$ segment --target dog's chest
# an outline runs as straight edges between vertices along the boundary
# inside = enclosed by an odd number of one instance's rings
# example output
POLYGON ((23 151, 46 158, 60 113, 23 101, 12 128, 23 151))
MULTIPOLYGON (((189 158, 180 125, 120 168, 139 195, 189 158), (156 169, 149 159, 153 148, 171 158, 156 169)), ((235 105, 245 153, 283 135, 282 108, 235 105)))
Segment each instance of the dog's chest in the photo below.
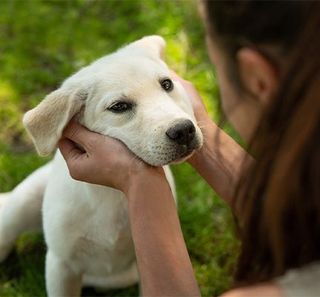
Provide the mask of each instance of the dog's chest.
POLYGON ((55 173, 48 185, 44 199, 43 210, 44 231, 48 248, 52 250, 57 256, 70 262, 77 269, 82 270, 93 275, 98 275, 120 271, 126 268, 134 259, 134 250, 129 225, 126 199, 121 192, 105 187, 87 184, 74 181, 68 174, 67 168, 61 168, 61 164, 54 169, 55 173))
MULTIPOLYGON (((109 219, 102 218, 102 215, 95 217, 85 228, 87 233, 84 232, 74 239, 73 248, 72 246, 73 253, 72 257, 85 269, 86 273, 92 275, 100 275, 102 274, 119 272, 126 268, 131 264, 135 257, 133 244, 131 236, 127 213, 125 208, 120 207, 114 211, 116 212, 114 216, 107 218, 109 219)), ((102 206, 99 212, 107 213, 106 208, 104 212, 102 206)))

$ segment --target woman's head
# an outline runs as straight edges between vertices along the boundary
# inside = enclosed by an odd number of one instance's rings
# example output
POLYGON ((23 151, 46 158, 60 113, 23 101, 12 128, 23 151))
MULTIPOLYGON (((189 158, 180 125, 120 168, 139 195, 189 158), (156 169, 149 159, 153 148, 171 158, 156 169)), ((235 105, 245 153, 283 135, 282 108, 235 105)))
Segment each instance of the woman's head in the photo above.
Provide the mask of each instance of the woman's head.
POLYGON ((297 37, 310 6, 298 1, 239 1, 205 1, 204 17, 207 30, 207 41, 209 54, 216 67, 218 75, 223 108, 230 121, 245 139, 250 139, 265 108, 278 89, 279 81, 283 75, 284 69, 289 62, 292 48, 297 41, 297 37), (250 114, 250 117, 244 116, 250 114))
POLYGON ((297 267, 320 258, 320 193, 319 189, 320 175, 320 101, 319 94, 320 44, 318 36, 320 28, 320 3, 316 1, 211 1, 205 0, 203 12, 207 29, 209 53, 215 65, 221 86, 222 103, 227 116, 243 136, 250 141, 250 148, 257 161, 245 174, 239 187, 236 200, 240 221, 243 243, 235 281, 248 283, 265 280, 281 274, 288 268, 297 267))

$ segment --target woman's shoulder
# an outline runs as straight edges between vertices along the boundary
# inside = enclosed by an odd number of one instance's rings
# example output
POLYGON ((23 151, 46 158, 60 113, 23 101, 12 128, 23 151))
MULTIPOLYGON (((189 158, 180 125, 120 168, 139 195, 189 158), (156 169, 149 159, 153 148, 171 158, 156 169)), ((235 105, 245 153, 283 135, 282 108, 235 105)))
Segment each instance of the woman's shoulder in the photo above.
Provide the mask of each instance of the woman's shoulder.
POLYGON ((222 295, 221 297, 254 297, 258 296, 265 297, 283 297, 320 296, 320 262, 314 262, 300 268, 288 270, 285 274, 275 279, 268 283, 264 283, 251 286, 238 288, 230 291, 222 295))
POLYGON ((262 283, 264 284, 260 284, 252 286, 245 287, 234 289, 221 295, 221 297, 255 297, 259 296, 262 297, 266 296, 271 297, 283 297, 285 296, 282 290, 278 285, 271 283, 262 283))
POLYGON ((317 261, 304 266, 299 268, 289 270, 282 276, 276 279, 275 282, 286 292, 286 296, 293 297, 297 297, 302 296, 306 297, 313 296, 320 296, 320 261, 317 261))

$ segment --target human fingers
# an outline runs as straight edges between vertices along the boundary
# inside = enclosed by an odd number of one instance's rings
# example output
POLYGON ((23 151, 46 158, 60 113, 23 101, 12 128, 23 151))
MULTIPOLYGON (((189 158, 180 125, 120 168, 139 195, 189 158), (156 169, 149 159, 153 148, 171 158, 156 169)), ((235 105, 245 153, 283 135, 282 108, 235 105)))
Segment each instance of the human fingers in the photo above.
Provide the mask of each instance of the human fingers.
POLYGON ((86 152, 85 152, 80 148, 74 142, 67 138, 63 138, 58 142, 58 146, 61 153, 67 164, 71 177, 77 180, 82 180, 85 175, 86 170, 87 171, 86 167, 88 166, 88 160, 90 163, 89 157, 86 152))
POLYGON ((174 70, 170 69, 170 74, 171 78, 175 79, 176 80, 181 80, 182 79, 174 70))
POLYGON ((191 99, 196 99, 193 101, 200 101, 202 104, 204 106, 200 95, 196 89, 192 82, 189 81, 184 79, 178 75, 175 71, 171 70, 170 69, 171 76, 173 79, 179 81, 187 92, 191 99))
POLYGON ((66 161, 69 160, 73 160, 77 159, 82 156, 85 152, 78 147, 74 142, 67 138, 63 138, 59 140, 58 145, 60 151, 66 161))
MULTIPOLYGON (((62 138, 65 138, 70 140, 76 144, 78 145, 78 149, 81 150, 80 147, 84 149, 83 150, 87 152, 91 150, 91 148, 95 147, 96 143, 99 139, 100 135, 91 131, 90 131, 76 121, 76 120, 72 119, 68 124, 64 130, 63 133, 62 138)), ((69 148, 71 147, 69 142, 69 148)))
POLYGON ((171 71, 171 77, 175 80, 179 82, 185 90, 188 95, 190 100, 196 117, 198 121, 202 121, 202 120, 207 118, 208 116, 206 108, 202 99, 200 95, 195 87, 191 82, 184 79, 180 77, 177 73, 172 70, 171 71))

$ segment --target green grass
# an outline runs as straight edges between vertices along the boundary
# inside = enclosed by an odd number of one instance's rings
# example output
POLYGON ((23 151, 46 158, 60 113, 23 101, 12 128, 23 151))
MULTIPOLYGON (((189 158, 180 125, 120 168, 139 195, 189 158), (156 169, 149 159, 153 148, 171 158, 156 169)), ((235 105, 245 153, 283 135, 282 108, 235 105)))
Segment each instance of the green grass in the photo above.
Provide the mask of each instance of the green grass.
MULTIPOLYGON (((166 60, 171 67, 184 77, 193 81, 203 97, 213 119, 219 119, 218 92, 215 75, 208 60, 205 49, 203 28, 194 4, 189 1, 154 0, 128 1, 79 0, 75 1, 42 1, 36 0, 24 1, 0 0, 0 192, 9 191, 35 169, 45 163, 48 159, 39 158, 35 153, 21 123, 21 118, 24 112, 34 106, 49 92, 54 89, 71 73, 97 58, 113 51, 123 45, 148 34, 161 34, 167 41, 166 60)), ((179 213, 185 238, 203 296, 217 295, 229 288, 238 245, 233 235, 232 218, 229 210, 219 198, 193 170, 189 165, 183 164, 172 168, 176 179, 179 202, 179 213)), ((0 297, 11 297, 44 296, 44 265, 45 245, 41 236, 26 233, 18 241, 15 250, 5 262, 0 264, 0 297)), ((138 296, 138 286, 122 290, 114 290, 104 294, 96 292, 92 289, 84 289, 83 296, 138 296)))

